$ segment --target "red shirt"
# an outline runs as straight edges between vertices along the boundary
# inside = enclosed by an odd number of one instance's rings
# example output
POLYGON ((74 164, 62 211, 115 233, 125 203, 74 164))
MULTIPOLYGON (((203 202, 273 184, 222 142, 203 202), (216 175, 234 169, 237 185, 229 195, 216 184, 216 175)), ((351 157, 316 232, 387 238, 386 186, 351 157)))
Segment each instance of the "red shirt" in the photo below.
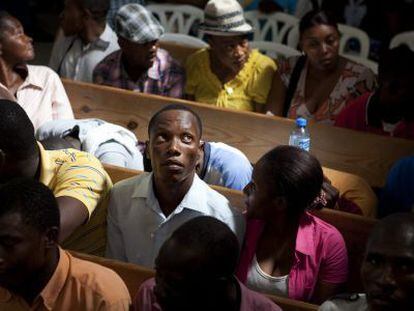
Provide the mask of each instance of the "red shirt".
POLYGON ((335 122, 335 126, 343 127, 345 128, 372 133, 386 136, 390 136, 409 139, 414 139, 414 122, 400 121, 392 132, 387 132, 382 129, 384 128, 375 127, 368 124, 368 116, 367 112, 371 97, 373 93, 366 93, 354 100, 348 105, 342 111, 337 117, 335 122))

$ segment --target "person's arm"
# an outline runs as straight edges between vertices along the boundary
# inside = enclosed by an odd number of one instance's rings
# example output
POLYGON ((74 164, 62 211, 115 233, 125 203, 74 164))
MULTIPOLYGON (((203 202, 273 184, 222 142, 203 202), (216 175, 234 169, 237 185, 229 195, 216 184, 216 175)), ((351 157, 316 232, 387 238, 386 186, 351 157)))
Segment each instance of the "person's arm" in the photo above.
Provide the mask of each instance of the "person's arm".
POLYGON ((60 229, 59 242, 63 241, 71 235, 76 229, 87 221, 89 216, 88 210, 84 204, 80 201, 71 197, 65 196, 61 197, 56 197, 60 212, 60 229))
POLYGON ((253 108, 254 112, 261 113, 265 113, 266 111, 266 106, 265 104, 261 104, 254 102, 253 103, 253 108))
POLYGON ((194 95, 186 94, 185 93, 184 97, 186 100, 195 101, 196 101, 195 98, 195 96, 194 95))
POLYGON ((286 93, 286 88, 280 76, 279 72, 275 72, 274 76, 273 76, 271 88, 267 99, 266 106, 266 111, 270 111, 273 115, 282 116, 283 116, 283 107, 285 99, 286 93))
POLYGON ((185 72, 183 68, 178 64, 173 61, 171 65, 171 66, 169 74, 169 85, 168 96, 174 98, 183 98, 184 96, 184 89, 186 81, 185 76, 185 72))
POLYGON ((334 295, 340 293, 343 288, 348 277, 348 255, 344 239, 337 229, 332 227, 330 232, 325 233, 325 239, 323 242, 322 259, 318 276, 318 280, 311 300, 313 303, 320 304, 334 295))
POLYGON ((337 284, 327 283, 322 281, 318 281, 315 288, 313 296, 312 302, 316 304, 321 304, 328 299, 337 294, 342 292, 345 288, 344 284, 337 284))
POLYGON ((70 157, 71 160, 62 164, 55 176, 55 184, 53 190, 54 194, 58 201, 61 214, 61 222, 62 232, 59 241, 63 241, 67 238, 79 227, 87 222, 98 205, 107 195, 112 185, 111 181, 98 160, 89 154, 81 152, 71 152, 70 157))
POLYGON ((260 59, 257 63, 257 65, 252 74, 250 80, 247 85, 245 93, 250 97, 252 105, 253 111, 261 113, 266 113, 266 103, 271 87, 272 82, 272 78, 277 68, 275 61, 264 55, 259 55, 260 59))

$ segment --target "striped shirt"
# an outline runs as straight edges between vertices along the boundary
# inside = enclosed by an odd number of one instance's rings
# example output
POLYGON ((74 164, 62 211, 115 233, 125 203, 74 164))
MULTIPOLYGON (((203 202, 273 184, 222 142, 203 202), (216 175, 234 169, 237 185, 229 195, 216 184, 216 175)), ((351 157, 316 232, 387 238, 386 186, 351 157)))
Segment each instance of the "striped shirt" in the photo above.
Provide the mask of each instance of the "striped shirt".
MULTIPOLYGON (((10 94, 11 98, 15 98, 18 103, 25 111, 36 129, 48 121, 62 119, 74 119, 73 112, 65 90, 59 77, 54 71, 47 67, 43 66, 23 65, 15 66, 16 71, 24 81, 17 90, 16 94, 10 94)), ((0 83, 0 87, 7 90, 6 86, 0 83)))
POLYGON ((102 255, 106 244, 106 234, 105 230, 107 201, 109 192, 112 186, 112 182, 99 161, 93 155, 73 149, 67 149, 51 151, 46 151, 39 142, 41 163, 40 176, 39 181, 49 187, 53 192, 56 197, 60 197, 67 196, 78 200, 84 204, 88 210, 89 214, 89 219, 88 223, 80 227, 67 239, 62 243, 62 247, 95 255, 102 255))

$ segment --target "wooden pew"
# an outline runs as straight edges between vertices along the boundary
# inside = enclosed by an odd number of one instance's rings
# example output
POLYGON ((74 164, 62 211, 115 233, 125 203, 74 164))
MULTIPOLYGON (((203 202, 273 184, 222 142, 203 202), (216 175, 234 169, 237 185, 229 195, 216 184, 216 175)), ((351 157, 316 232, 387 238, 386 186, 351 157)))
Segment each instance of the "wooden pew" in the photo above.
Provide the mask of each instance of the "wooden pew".
MULTIPOLYGON (((349 259, 349 274, 348 287, 351 292, 359 292, 363 290, 360 275, 360 269, 367 239, 373 227, 377 222, 377 220, 332 210, 326 209, 322 210, 311 212, 323 220, 333 225, 340 231, 344 238, 347 247, 349 259)), ((239 191, 216 186, 211 186, 216 190, 226 197, 230 201, 232 205, 243 212, 245 208, 244 198, 243 194, 239 191)), ((124 179, 132 177, 143 172, 107 165, 104 166, 114 183, 124 179)))
MULTIPOLYGON (((137 265, 123 262, 90 255, 74 252, 72 250, 71 254, 78 258, 96 263, 114 270, 124 281, 128 289, 132 299, 134 298, 141 284, 146 280, 154 276, 156 271, 137 265)), ((271 295, 266 295, 281 307, 285 311, 317 311, 318 306, 311 304, 282 297, 271 295)))
MULTIPOLYGON (((204 125, 204 139, 211 141, 222 141, 242 150, 253 164, 266 152, 279 144, 287 144, 289 135, 294 126, 294 122, 288 119, 257 114, 249 112, 235 111, 182 100, 138 93, 114 88, 64 80, 64 84, 75 114, 76 118, 100 118, 127 127, 133 131, 141 141, 147 139, 147 129, 148 121, 155 112, 167 105, 173 103, 184 104, 191 107, 200 115, 204 125)), ((404 156, 414 154, 414 142, 402 139, 385 137, 317 124, 311 124, 310 128, 311 138, 311 151, 321 162, 323 166, 338 170, 355 174, 366 179, 371 186, 382 186, 391 165, 397 160, 404 156)))

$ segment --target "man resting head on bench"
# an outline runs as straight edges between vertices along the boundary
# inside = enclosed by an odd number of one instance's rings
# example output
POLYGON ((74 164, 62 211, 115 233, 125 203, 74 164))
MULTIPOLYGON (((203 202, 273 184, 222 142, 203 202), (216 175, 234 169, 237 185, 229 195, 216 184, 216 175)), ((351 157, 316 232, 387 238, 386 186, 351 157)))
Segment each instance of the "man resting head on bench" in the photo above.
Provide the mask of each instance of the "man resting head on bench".
POLYGON ((97 236, 105 219, 101 219, 101 224, 95 224, 96 228, 89 227, 103 215, 105 199, 112 185, 111 181, 98 160, 90 154, 74 150, 64 150, 50 151, 44 150, 43 146, 36 141, 33 125, 25 111, 16 103, 6 100, 0 100, 0 184, 4 183, 13 178, 22 177, 31 178, 39 181, 49 187, 53 192, 57 200, 60 211, 61 224, 60 241, 64 241, 64 247, 93 254, 103 254, 104 234, 97 236), (76 235, 71 236, 76 229, 76 235))

